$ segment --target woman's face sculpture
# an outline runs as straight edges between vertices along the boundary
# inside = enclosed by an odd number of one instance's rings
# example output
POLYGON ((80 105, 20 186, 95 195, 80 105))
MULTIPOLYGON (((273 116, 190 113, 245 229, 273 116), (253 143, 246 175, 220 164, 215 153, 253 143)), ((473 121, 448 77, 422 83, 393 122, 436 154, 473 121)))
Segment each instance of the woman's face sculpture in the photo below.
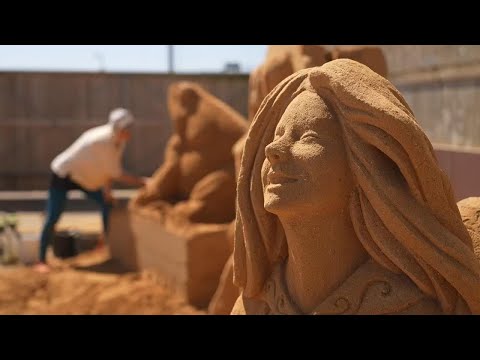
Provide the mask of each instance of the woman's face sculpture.
POLYGON ((324 215, 340 211, 346 207, 353 188, 353 182, 351 172, 349 168, 340 123, 319 95, 312 92, 305 91, 296 97, 287 107, 276 128, 274 139, 265 149, 266 158, 262 168, 262 178, 264 193, 264 206, 266 210, 277 215, 288 214, 298 216, 305 214, 324 215))

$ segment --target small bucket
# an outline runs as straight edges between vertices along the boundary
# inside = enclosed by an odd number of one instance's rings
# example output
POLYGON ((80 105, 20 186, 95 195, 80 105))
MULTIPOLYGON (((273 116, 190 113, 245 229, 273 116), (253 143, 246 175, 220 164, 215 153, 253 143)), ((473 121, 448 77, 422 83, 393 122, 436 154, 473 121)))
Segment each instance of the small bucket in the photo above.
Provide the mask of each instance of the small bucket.
POLYGON ((55 256, 62 259, 67 258, 73 257, 77 255, 75 243, 75 237, 76 239, 75 233, 68 231, 62 231, 55 234, 53 242, 53 251, 55 256))
POLYGON ((99 235, 94 233, 90 234, 91 233, 77 233, 74 235, 75 241, 75 248, 76 254, 78 254, 89 251, 95 249, 98 243, 98 241, 99 235))

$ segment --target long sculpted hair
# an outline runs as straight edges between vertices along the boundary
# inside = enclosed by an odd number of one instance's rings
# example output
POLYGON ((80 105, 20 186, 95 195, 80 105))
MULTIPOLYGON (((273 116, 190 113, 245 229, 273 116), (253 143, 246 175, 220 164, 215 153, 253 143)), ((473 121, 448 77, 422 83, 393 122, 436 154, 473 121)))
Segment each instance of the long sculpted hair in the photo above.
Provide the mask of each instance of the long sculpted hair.
POLYGON ((286 108, 296 96, 305 91, 315 92, 327 103, 340 123, 349 164, 355 184, 350 201, 350 216, 357 238, 371 257, 379 264, 393 273, 406 275, 426 295, 437 300, 444 313, 480 313, 480 265, 474 254, 471 239, 461 219, 448 178, 439 167, 430 142, 415 120, 413 113, 400 93, 389 81, 360 63, 347 59, 339 59, 314 68, 299 71, 282 81, 264 100, 253 121, 246 140, 237 187, 237 211, 234 250, 234 281, 246 297, 253 297, 261 291, 275 264, 286 259, 288 249, 284 231, 277 216, 266 211, 263 206, 263 193, 261 170, 265 157, 264 149, 273 139, 276 127, 286 108))

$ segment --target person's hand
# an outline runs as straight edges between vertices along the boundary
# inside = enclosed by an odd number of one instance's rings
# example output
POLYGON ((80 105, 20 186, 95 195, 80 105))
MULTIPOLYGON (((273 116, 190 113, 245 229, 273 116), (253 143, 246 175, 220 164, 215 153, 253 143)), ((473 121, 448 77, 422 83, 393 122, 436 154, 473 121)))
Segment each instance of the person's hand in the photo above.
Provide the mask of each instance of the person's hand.
POLYGON ((148 184, 151 180, 151 178, 149 177, 143 177, 141 178, 142 182, 143 187, 144 186, 148 186, 148 184))

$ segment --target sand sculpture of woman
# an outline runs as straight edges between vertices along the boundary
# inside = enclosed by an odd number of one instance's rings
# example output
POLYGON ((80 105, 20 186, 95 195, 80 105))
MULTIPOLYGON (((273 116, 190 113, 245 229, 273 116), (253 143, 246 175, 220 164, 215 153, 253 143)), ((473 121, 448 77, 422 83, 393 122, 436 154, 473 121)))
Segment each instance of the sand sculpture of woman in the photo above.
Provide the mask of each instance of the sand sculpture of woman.
POLYGON ((438 166, 431 144, 417 123, 411 110, 397 89, 387 80, 360 63, 347 59, 338 59, 321 66, 297 72, 280 83, 263 102, 251 125, 244 150, 237 188, 237 217, 234 251, 234 282, 242 291, 231 314, 480 314, 480 266, 473 252, 471 239, 461 219, 448 179, 438 166))

